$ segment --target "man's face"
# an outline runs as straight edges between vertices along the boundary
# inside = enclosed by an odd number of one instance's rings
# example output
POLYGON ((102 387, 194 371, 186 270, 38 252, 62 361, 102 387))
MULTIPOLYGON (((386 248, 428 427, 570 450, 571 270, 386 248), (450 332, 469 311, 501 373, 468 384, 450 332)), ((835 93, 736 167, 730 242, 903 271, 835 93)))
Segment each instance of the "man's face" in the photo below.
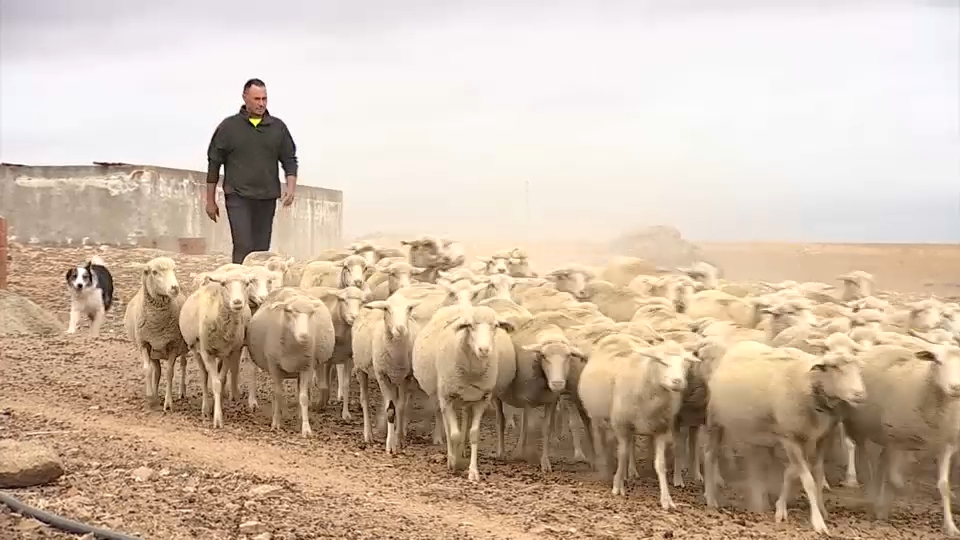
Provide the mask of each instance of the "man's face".
POLYGON ((265 113, 267 106, 267 93, 265 88, 256 86, 254 85, 249 87, 243 94, 243 98, 247 111, 254 116, 261 116, 265 113))

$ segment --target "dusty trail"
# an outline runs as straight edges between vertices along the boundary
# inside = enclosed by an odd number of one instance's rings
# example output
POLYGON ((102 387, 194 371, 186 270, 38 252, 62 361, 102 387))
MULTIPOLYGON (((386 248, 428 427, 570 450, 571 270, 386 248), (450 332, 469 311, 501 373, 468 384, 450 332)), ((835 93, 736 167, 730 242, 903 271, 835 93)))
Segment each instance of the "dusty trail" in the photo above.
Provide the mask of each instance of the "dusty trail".
MULTIPOLYGON (((109 316, 102 338, 94 340, 85 335, 44 337, 0 337, 0 437, 18 437, 46 442, 62 455, 68 473, 55 485, 16 492, 26 502, 72 518, 154 539, 253 539, 255 534, 239 534, 239 525, 255 519, 274 539, 344 538, 505 539, 558 538, 817 538, 809 528, 805 501, 801 499, 790 509, 790 523, 774 524, 773 511, 759 516, 730 507, 715 511, 704 508, 699 484, 671 490, 680 510, 666 513, 659 508, 657 485, 649 460, 642 459, 639 478, 628 483, 627 497, 612 497, 608 482, 598 480, 585 464, 573 462, 568 439, 552 451, 555 473, 540 473, 537 459, 500 461, 494 458, 493 418, 486 416, 481 439, 480 484, 447 472, 441 448, 430 444, 431 417, 416 403, 411 440, 400 457, 385 456, 381 433, 373 446, 362 443, 356 382, 351 394, 352 421, 341 420, 338 407, 329 406, 311 416, 316 437, 300 439, 292 384, 288 383, 284 430, 270 432, 271 393, 265 377, 260 377, 259 397, 263 410, 252 415, 241 402, 225 406, 225 429, 214 431, 200 413, 200 398, 195 365, 188 364, 188 397, 166 413, 147 405, 142 396, 142 376, 134 352, 121 331, 123 305, 109 316), (140 467, 149 467, 151 478, 138 482, 132 475, 140 467)), ((826 497, 832 534, 844 538, 939 538, 940 516, 932 473, 925 469, 899 499, 890 523, 869 521, 858 490, 837 488, 826 497)), ((65 318, 67 307, 60 284, 63 266, 82 257, 79 250, 15 251, 19 267, 10 288, 65 318)), ((76 538, 46 529, 3 510, 0 514, 0 538, 76 538)), ((125 263, 150 257, 146 253, 111 251, 104 257, 115 266, 121 298, 131 297, 136 279, 125 263)), ((212 258, 178 258, 180 282, 189 283, 189 273, 221 262, 212 258)), ((516 442, 516 434, 508 431, 508 452, 516 442)), ((374 408, 380 396, 373 390, 374 408)))

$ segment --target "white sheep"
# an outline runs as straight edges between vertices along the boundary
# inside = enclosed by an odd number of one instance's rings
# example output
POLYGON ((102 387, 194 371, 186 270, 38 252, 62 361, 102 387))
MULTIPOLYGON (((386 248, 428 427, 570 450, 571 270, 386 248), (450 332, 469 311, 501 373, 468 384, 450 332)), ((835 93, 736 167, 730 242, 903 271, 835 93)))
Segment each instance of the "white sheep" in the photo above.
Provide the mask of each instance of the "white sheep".
POLYGON ((573 264, 569 264, 553 270, 543 277, 547 280, 553 282, 556 290, 569 293, 575 297, 579 298, 582 294, 587 283, 596 277, 593 271, 588 268, 581 265, 573 264))
POLYGON ((457 409, 469 408, 471 423, 469 428, 470 458, 468 477, 472 482, 480 480, 477 462, 481 418, 499 383, 500 354, 513 347, 508 335, 499 331, 513 332, 514 328, 508 321, 499 319, 495 311, 488 307, 459 305, 442 308, 434 317, 443 321, 431 334, 426 327, 417 338, 413 354, 413 373, 421 388, 433 400, 438 402, 447 442, 447 461, 449 469, 456 470, 463 443, 463 434, 458 423, 457 409))
POLYGON ((856 444, 858 468, 867 472, 865 443, 869 440, 879 444, 882 450, 878 469, 872 474, 868 483, 868 491, 874 503, 877 517, 883 519, 887 517, 892 499, 889 486, 902 487, 899 465, 903 452, 919 450, 931 450, 937 453, 938 465, 937 486, 941 496, 943 511, 942 527, 945 534, 952 536, 960 535, 952 515, 949 476, 951 459, 957 448, 960 422, 960 349, 955 342, 938 342, 931 336, 913 332, 917 338, 928 339, 925 349, 916 351, 892 345, 879 345, 866 352, 863 378, 867 393, 867 403, 850 411, 844 422, 848 434, 856 444))
POLYGON ((353 337, 354 370, 360 386, 360 400, 363 413, 364 442, 372 442, 372 431, 369 415, 368 376, 373 375, 376 379, 381 391, 387 423, 386 452, 389 454, 399 452, 401 439, 405 437, 409 406, 412 401, 414 386, 412 366, 412 354, 414 342, 419 331, 418 325, 411 315, 417 303, 401 295, 391 295, 388 300, 370 302, 355 323, 353 337))
POLYGON ((316 261, 308 263, 305 267, 301 276, 300 287, 304 289, 319 286, 339 288, 356 287, 361 289, 365 287, 366 278, 367 260, 359 255, 351 255, 343 259, 335 262, 325 261, 316 261))
POLYGON ((375 276, 372 275, 368 283, 372 291, 371 300, 385 300, 391 295, 401 288, 410 286, 412 283, 412 276, 423 272, 424 268, 414 267, 404 261, 398 261, 382 266, 380 271, 385 277, 378 283, 374 281, 375 276))
POLYGON ((601 313, 618 322, 626 322, 631 320, 639 308, 644 305, 644 296, 624 286, 618 286, 606 281, 594 280, 587 284, 581 299, 596 304, 601 313))
MULTIPOLYGON (((835 430, 841 418, 841 404, 858 405, 866 399, 859 359, 845 352, 827 352, 820 357, 792 348, 776 349, 760 343, 746 341, 732 345, 706 378, 709 395, 707 410, 708 441, 705 459, 705 496, 709 507, 718 506, 716 475, 720 448, 725 436, 754 447, 769 447, 777 443, 783 446, 789 461, 776 507, 776 522, 786 520, 786 506, 794 480, 799 477, 810 504, 810 518, 814 531, 824 533, 828 530, 824 521, 822 460, 824 443, 835 430), (816 469, 816 478, 811 471, 811 461, 816 469)), ((751 509, 762 511, 764 491, 756 475, 756 459, 748 459, 751 481, 751 509)))
MULTIPOLYGON (((251 278, 244 273, 234 272, 221 274, 209 274, 205 276, 203 285, 186 298, 179 316, 179 327, 184 341, 197 357, 202 386, 202 414, 210 414, 209 391, 213 392, 213 428, 223 428, 222 407, 222 388, 227 372, 231 372, 235 384, 238 378, 241 353, 244 346, 247 326, 251 316, 247 292, 251 278)), ((238 397, 235 391, 231 397, 238 397)))
POLYGON ((614 334, 601 339, 593 349, 579 379, 579 398, 597 430, 594 436, 597 459, 601 459, 606 472, 607 453, 604 448, 607 430, 612 430, 616 436, 618 463, 612 489, 613 495, 625 495, 624 480, 632 460, 635 434, 651 435, 654 439, 655 450, 654 465, 660 487, 660 502, 663 509, 675 508, 667 483, 665 450, 674 430, 674 419, 680 407, 683 392, 686 386, 686 362, 699 360, 674 342, 665 342, 652 346, 635 337, 622 334, 614 334))
POLYGON ((756 300, 740 298, 714 289, 708 289, 693 294, 687 303, 684 313, 690 318, 695 320, 708 317, 718 320, 731 321, 744 328, 756 328, 762 318, 761 310, 764 306, 756 300))
MULTIPOLYGON (((298 397, 301 419, 301 435, 306 438, 313 434, 309 420, 309 391, 316 369, 324 369, 333 352, 335 341, 333 320, 325 303, 307 296, 289 292, 271 297, 266 305, 251 318, 249 326, 248 347, 252 361, 260 369, 270 374, 273 380, 273 414, 271 428, 277 430, 281 429, 283 401, 283 379, 297 378, 298 383, 298 397)), ((256 377, 255 369, 251 375, 250 408, 256 409, 256 377)))
POLYGON ((611 259, 599 275, 599 279, 621 287, 627 287, 632 280, 637 276, 642 274, 651 275, 662 273, 662 269, 658 267, 649 261, 637 257, 617 256, 611 259))
POLYGON ((126 307, 124 321, 126 333, 137 349, 143 366, 147 399, 157 399, 161 367, 159 362, 161 358, 166 360, 166 389, 163 410, 172 409, 172 384, 176 359, 180 357, 181 378, 179 399, 185 395, 186 379, 186 358, 187 348, 178 324, 180 311, 185 300, 175 274, 175 262, 168 257, 158 257, 136 267, 141 270, 141 286, 126 307))

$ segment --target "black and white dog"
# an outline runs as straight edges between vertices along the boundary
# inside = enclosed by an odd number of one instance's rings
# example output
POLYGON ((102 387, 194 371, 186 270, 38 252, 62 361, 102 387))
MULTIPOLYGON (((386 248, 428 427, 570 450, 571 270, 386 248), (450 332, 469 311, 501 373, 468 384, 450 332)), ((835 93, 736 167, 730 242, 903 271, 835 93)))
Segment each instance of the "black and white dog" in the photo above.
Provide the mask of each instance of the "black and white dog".
POLYGON ((91 321, 91 335, 96 337, 108 311, 114 301, 114 288, 112 275, 105 265, 104 261, 95 254, 85 265, 75 267, 68 270, 65 277, 68 291, 71 300, 70 319, 67 333, 72 334, 76 332, 81 316, 86 315, 91 321))

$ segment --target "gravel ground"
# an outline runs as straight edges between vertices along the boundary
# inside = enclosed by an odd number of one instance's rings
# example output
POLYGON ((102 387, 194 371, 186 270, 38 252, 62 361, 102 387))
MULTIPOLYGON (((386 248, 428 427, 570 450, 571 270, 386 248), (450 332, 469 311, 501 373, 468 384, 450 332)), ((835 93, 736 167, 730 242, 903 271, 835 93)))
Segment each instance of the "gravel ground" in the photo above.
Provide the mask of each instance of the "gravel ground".
MULTIPOLYGON (((0 336, 0 436, 34 440, 48 444, 62 456, 67 473, 54 485, 14 491, 25 502, 71 518, 152 539, 220 539, 399 538, 450 539, 487 538, 812 538, 804 499, 794 502, 788 523, 774 524, 773 512, 761 515, 742 511, 732 489, 724 490, 732 505, 719 511, 705 509, 699 486, 690 481, 685 488, 670 488, 680 509, 672 512, 661 511, 651 462, 643 459, 639 478, 629 483, 627 497, 612 497, 608 484, 573 459, 568 439, 554 450, 554 473, 540 473, 537 458, 498 460, 493 457, 493 417, 486 416, 481 445, 480 484, 447 472, 442 449, 429 443, 432 421, 418 402, 410 442, 400 456, 386 456, 379 435, 376 445, 363 444, 355 381, 351 397, 354 420, 344 421, 332 405, 313 415, 314 439, 300 439, 292 383, 288 383, 284 432, 270 432, 267 378, 260 376, 261 411, 251 415, 240 403, 225 405, 225 429, 214 431, 200 413, 200 396, 194 364, 188 368, 188 397, 166 413, 144 401, 140 365, 122 330, 123 310, 139 281, 127 264, 156 256, 154 251, 109 249, 101 253, 114 273, 121 301, 110 314, 100 339, 90 339, 83 330, 75 336, 0 336)), ((867 517, 859 490, 835 487, 827 496, 831 534, 843 538, 939 538, 940 514, 932 470, 926 460, 918 465, 922 473, 899 499, 890 522, 874 522, 867 517)), ((61 282, 68 266, 83 260, 90 250, 12 246, 11 289, 66 320, 69 307, 61 282)), ((0 538, 75 538, 1 509, 0 538)), ((227 261, 223 257, 176 257, 180 282, 189 288, 189 275, 227 261)), ((508 445, 515 444, 515 433, 508 433, 508 445)))

